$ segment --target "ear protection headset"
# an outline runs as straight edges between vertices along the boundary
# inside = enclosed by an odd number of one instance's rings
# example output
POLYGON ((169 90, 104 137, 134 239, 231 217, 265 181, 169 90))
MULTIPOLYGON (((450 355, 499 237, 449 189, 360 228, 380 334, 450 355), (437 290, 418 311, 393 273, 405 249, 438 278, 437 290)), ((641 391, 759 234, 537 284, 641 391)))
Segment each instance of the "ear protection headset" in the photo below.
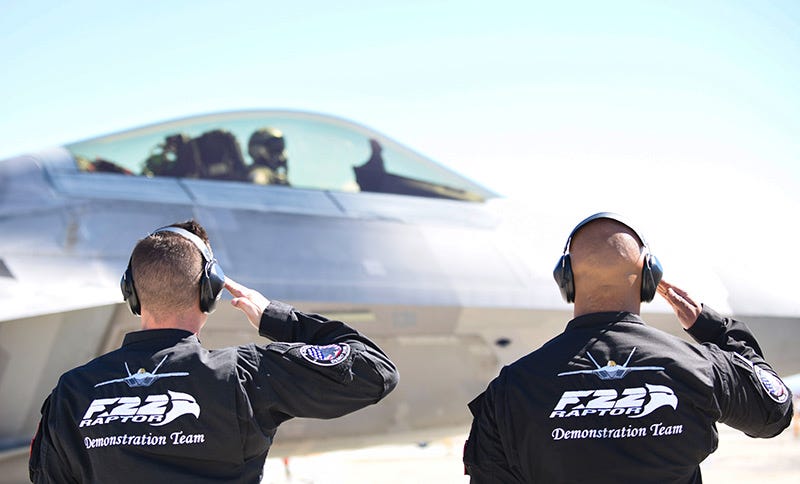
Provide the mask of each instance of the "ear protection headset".
MULTIPOLYGON (((204 262, 199 284, 200 288, 199 301, 201 310, 205 313, 211 313, 215 308, 216 303, 219 299, 224 286, 225 276, 221 268, 210 249, 197 235, 179 227, 167 226, 158 229, 147 235, 149 236, 164 232, 171 232, 177 234, 190 241, 196 246, 203 256, 204 262)), ((120 285, 124 300, 128 302, 131 312, 136 315, 141 315, 141 305, 135 289, 131 264, 132 256, 121 279, 120 285)))
POLYGON ((569 303, 574 302, 575 294, 574 276, 572 271, 569 250, 572 238, 583 226, 597 219, 612 219, 631 229, 642 244, 645 252, 641 280, 642 282, 640 296, 642 302, 651 302, 655 296, 657 288, 663 274, 662 266, 656 257, 652 254, 646 241, 633 227, 617 214, 606 212, 601 212, 590 216, 582 221, 573 229, 568 238, 564 248, 563 254, 559 260, 553 272, 554 278, 560 289, 563 298, 569 303))

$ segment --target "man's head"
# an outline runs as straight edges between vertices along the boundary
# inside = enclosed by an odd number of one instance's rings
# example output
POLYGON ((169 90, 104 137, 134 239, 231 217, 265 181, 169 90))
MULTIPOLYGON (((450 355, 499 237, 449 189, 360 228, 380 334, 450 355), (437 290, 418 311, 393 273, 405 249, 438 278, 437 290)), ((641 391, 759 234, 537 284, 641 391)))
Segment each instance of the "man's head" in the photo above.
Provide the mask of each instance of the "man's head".
POLYGON ((224 282, 224 275, 214 259, 209 246, 206 231, 196 222, 191 220, 159 229, 139 241, 133 251, 129 265, 122 282, 123 293, 134 313, 140 313, 156 320, 169 320, 176 315, 201 315, 212 310, 224 282))
POLYGON ((272 127, 267 127, 256 130, 251 136, 248 143, 248 152, 252 159, 254 164, 266 166, 273 170, 286 169, 287 161, 285 151, 285 140, 281 131, 272 127))
POLYGON ((576 301, 576 313, 589 308, 593 311, 624 311, 638 312, 640 302, 652 300, 662 272, 660 265, 640 235, 617 215, 609 213, 598 213, 584 220, 571 233, 564 250, 564 254, 555 269, 554 276, 567 302, 576 301))

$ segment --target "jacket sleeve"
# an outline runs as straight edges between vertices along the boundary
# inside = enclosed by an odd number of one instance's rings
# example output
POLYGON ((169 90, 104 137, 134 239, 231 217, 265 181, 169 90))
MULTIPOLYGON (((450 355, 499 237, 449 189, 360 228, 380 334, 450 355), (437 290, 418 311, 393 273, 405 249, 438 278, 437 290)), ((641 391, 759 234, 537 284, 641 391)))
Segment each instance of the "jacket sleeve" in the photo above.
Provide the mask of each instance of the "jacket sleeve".
POLYGON ((29 462, 29 476, 32 483, 40 484, 73 483, 78 482, 72 474, 65 455, 60 449, 58 441, 58 432, 56 428, 57 422, 51 414, 50 408, 51 394, 43 403, 41 411, 42 416, 36 433, 31 443, 29 462))
POLYGON ((522 483, 523 479, 516 473, 514 467, 510 464, 503 438, 502 425, 499 421, 502 417, 502 413, 495 404, 503 398, 496 399, 496 393, 501 390, 497 382, 504 377, 501 371, 501 375, 490 384, 486 391, 474 399, 468 406, 473 416, 473 420, 469 436, 464 448, 463 458, 465 474, 470 475, 470 484, 501 483, 522 483))
POLYGON ((259 334, 277 342, 266 345, 251 345, 240 350, 238 371, 240 382, 245 390, 258 420, 268 427, 273 427, 290 417, 335 418, 379 401, 395 388, 399 377, 396 367, 376 344, 343 322, 330 320, 320 315, 303 313, 279 301, 272 301, 261 316, 259 334))
POLYGON ((688 332, 697 341, 705 344, 715 373, 715 396, 721 412, 720 421, 753 437, 769 438, 778 435, 790 424, 793 411, 791 393, 764 358, 763 353, 753 334, 743 322, 723 317, 710 308, 704 306, 700 316, 688 332))

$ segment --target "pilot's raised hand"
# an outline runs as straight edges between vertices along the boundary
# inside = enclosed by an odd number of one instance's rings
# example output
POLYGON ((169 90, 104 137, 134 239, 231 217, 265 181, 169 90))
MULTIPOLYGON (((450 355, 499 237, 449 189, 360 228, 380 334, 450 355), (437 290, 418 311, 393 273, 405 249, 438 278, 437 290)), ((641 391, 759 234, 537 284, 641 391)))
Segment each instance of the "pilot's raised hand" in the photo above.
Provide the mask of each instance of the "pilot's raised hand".
POLYGON ((659 294, 670 304, 677 316, 680 323, 684 329, 689 329, 696 321, 702 310, 702 306, 694 301, 685 291, 663 280, 661 280, 657 288, 659 294))
POLYGON ((231 304, 238 309, 245 313, 251 325, 258 329, 261 317, 264 310, 270 302, 267 298, 257 291, 246 287, 226 277, 225 284, 225 288, 230 292, 233 297, 231 304))

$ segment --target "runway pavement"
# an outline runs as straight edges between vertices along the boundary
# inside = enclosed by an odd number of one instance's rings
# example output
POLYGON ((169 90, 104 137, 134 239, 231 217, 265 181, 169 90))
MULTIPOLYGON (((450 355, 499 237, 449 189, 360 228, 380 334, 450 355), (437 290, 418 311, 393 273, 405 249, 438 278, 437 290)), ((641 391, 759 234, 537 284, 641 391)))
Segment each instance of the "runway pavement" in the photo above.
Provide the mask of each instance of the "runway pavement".
MULTIPOLYGON (((450 439, 434 442, 423 448, 416 445, 382 446, 350 451, 341 451, 289 459, 288 474, 282 460, 277 458, 268 459, 263 483, 288 484, 339 484, 343 482, 358 484, 384 483, 389 484, 433 483, 438 484, 464 484, 469 481, 463 474, 461 452, 466 435, 461 435, 450 439)), ((740 432, 720 424, 720 448, 701 465, 704 484, 722 484, 760 482, 768 482, 772 484, 797 484, 800 480, 800 437, 795 436, 791 428, 774 439, 751 439, 740 432)))

